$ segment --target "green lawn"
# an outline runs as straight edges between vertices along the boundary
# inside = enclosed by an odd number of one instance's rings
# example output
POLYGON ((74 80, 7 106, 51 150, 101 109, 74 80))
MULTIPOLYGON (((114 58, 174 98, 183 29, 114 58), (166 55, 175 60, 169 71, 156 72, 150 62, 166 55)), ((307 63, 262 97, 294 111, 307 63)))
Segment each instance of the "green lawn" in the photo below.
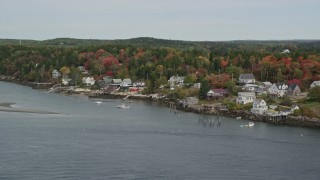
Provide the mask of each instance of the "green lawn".
POLYGON ((307 107, 308 108, 319 117, 320 117, 320 102, 312 101, 305 100, 301 100, 297 103, 303 107, 307 107))

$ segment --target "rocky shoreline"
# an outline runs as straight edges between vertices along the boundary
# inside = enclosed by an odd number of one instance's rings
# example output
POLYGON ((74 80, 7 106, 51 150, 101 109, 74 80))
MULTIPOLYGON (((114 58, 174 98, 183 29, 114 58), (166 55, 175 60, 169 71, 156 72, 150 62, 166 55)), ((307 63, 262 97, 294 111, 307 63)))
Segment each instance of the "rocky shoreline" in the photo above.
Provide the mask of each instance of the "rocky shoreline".
MULTIPOLYGON (((114 99, 122 99, 127 97, 129 99, 143 100, 156 101, 169 107, 173 104, 176 110, 208 115, 216 115, 234 118, 241 117, 241 119, 244 119, 252 121, 256 121, 275 124, 294 126, 307 127, 316 128, 320 128, 320 120, 315 118, 311 118, 304 116, 297 117, 293 116, 287 116, 280 119, 274 120, 270 120, 268 116, 264 115, 253 114, 253 113, 247 111, 237 110, 222 110, 202 111, 203 105, 197 105, 186 107, 179 106, 178 102, 168 99, 158 99, 153 97, 153 95, 129 95, 122 93, 106 93, 98 94, 95 93, 91 94, 85 94, 90 98, 114 99)), ((15 83, 22 85, 31 86, 32 88, 32 83, 15 81, 6 79, 6 80, 0 79, 3 81, 15 83)), ((13 111, 12 108, 8 110, 10 107, 6 107, 2 105, 2 109, 5 111, 13 111)), ((65 93, 61 92, 59 93, 66 94, 75 94, 72 92, 65 93)), ((34 113, 39 113, 38 111, 34 113)), ((49 112, 44 112, 47 113, 49 112)))
MULTIPOLYGON (((270 119, 271 117, 263 115, 254 114, 250 112, 241 110, 224 110, 226 109, 221 110, 203 111, 203 105, 197 105, 186 107, 179 106, 177 102, 171 100, 165 99, 155 99, 150 95, 148 96, 128 96, 128 100, 129 99, 156 101, 164 104, 170 108, 170 104, 173 104, 176 110, 190 112, 207 115, 216 115, 234 118, 241 117, 241 119, 246 119, 246 120, 262 122, 274 124, 294 126, 307 127, 316 128, 320 128, 320 120, 315 118, 311 118, 304 116, 297 117, 293 116, 287 116, 276 119, 270 119)), ((101 94, 103 95, 90 96, 88 97, 94 98, 117 99, 121 99, 127 97, 127 95, 123 94, 101 94)))

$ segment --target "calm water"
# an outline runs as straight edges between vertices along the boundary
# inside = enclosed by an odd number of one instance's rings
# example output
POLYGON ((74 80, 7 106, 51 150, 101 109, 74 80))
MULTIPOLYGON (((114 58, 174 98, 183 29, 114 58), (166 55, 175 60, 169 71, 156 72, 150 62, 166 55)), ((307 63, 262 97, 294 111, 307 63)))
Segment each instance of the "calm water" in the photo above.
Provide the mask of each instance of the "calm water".
POLYGON ((240 128, 249 121, 226 118, 222 118, 222 126, 218 128, 204 125, 198 122, 199 114, 183 113, 179 115, 170 113, 169 109, 150 102, 134 101, 130 105, 130 109, 116 109, 121 100, 106 100, 99 106, 94 101, 83 96, 74 97, 51 94, 10 83, 0 82, 0 102, 13 102, 18 108, 30 108, 61 113, 52 115, 38 114, 0 112, 0 179, 165 179, 320 179, 320 131, 316 129, 270 125, 262 123, 256 123, 254 128, 240 128))

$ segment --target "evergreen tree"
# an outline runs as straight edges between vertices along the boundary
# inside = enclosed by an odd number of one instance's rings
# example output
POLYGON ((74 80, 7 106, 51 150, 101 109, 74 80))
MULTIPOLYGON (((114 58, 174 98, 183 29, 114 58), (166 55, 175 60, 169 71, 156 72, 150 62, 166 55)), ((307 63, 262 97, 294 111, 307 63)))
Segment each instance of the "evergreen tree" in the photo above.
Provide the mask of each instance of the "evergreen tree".
POLYGON ((205 78, 204 77, 201 81, 201 84, 199 92, 199 98, 201 99, 205 99, 208 91, 210 90, 209 81, 205 78))
POLYGON ((319 103, 320 99, 320 87, 318 86, 315 87, 310 89, 310 92, 308 94, 308 98, 313 101, 318 101, 319 103))

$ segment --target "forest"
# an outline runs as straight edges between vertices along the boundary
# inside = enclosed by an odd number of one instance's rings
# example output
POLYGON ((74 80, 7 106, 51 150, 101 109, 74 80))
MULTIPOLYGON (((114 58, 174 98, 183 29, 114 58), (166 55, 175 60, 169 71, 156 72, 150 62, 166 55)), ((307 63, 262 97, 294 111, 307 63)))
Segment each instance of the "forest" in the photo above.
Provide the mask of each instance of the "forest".
POLYGON ((253 73, 257 81, 283 82, 299 84, 302 90, 308 89, 311 83, 316 80, 320 80, 320 40, 268 41, 232 41, 210 42, 167 40, 151 38, 138 38, 123 40, 88 40, 80 39, 60 38, 41 41, 29 40, 20 40, 0 39, 0 75, 10 76, 19 81, 44 82, 55 82, 51 77, 51 73, 54 69, 59 70, 66 67, 70 69, 68 75, 75 81, 80 81, 81 74, 77 67, 82 66, 96 79, 102 79, 106 74, 115 78, 130 78, 134 81, 141 80, 148 82, 148 91, 153 92, 162 85, 167 84, 169 78, 174 75, 185 76, 186 85, 206 80, 211 88, 227 88, 234 84, 241 73, 253 73))

